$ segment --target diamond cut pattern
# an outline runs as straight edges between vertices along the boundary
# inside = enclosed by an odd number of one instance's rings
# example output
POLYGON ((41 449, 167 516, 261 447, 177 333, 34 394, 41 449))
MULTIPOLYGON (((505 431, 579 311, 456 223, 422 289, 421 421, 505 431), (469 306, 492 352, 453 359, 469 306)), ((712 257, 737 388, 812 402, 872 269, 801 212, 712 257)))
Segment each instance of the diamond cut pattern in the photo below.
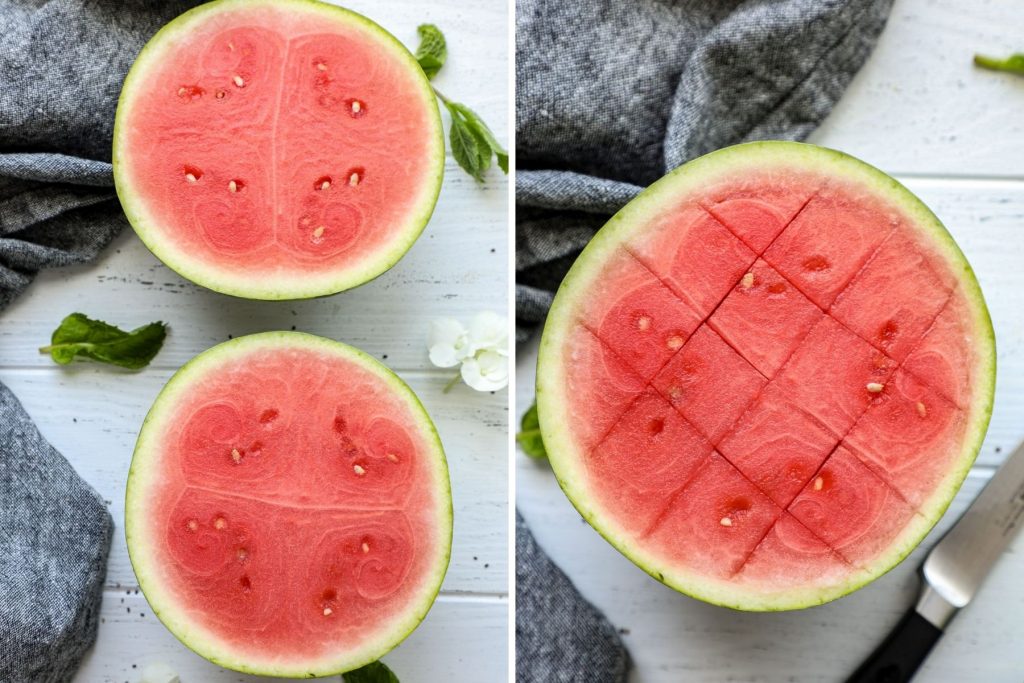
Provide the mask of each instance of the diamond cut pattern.
MULTIPOLYGON (((927 260, 900 260, 901 253, 914 253, 893 216, 844 204, 835 195, 806 199, 797 211, 776 211, 750 198, 682 211, 680 220, 661 219, 661 232, 684 233, 623 250, 648 274, 646 285, 655 305, 679 311, 673 343, 657 349, 633 334, 596 331, 604 343, 636 356, 627 364, 644 378, 646 387, 610 430, 593 455, 635 472, 639 457, 652 452, 655 458, 639 476, 651 481, 631 489, 624 483, 618 505, 647 510, 635 529, 650 525, 649 542, 679 549, 687 515, 686 489, 711 486, 720 477, 758 501, 758 519, 771 519, 753 544, 724 545, 719 557, 735 576, 760 549, 781 543, 775 525, 788 520, 787 553, 795 538, 806 537, 834 568, 866 562, 878 549, 849 541, 823 523, 827 506, 863 499, 863 481, 885 492, 883 500, 867 499, 895 521, 879 537, 898 533, 914 514, 921 497, 877 468, 862 436, 889 411, 910 405, 889 381, 929 392, 929 401, 959 410, 946 399, 966 389, 946 386, 950 373, 936 371, 936 350, 927 344, 931 328, 957 322, 949 291, 952 274, 935 271, 927 260), (885 288, 886 279, 893 283, 904 277, 910 289, 938 290, 943 294, 915 309, 904 307, 891 316, 903 325, 898 343, 870 337, 878 321, 864 320, 857 311, 872 289, 885 288), (819 249, 805 249, 800 237, 825 216, 852 207, 862 222, 848 221, 836 230, 854 227, 847 238, 819 249), (658 417, 660 429, 694 452, 689 459, 643 441, 643 416, 664 414, 670 404, 677 417, 658 417), (650 490, 660 502, 684 478, 686 482, 652 521, 650 514, 650 490), (897 368, 904 359, 924 368, 918 376, 897 368), (771 329, 771 322, 781 318, 792 324, 771 329), (749 294, 761 282, 760 302, 749 294), (763 331, 769 340, 753 339, 752 331, 763 331), (850 256, 840 268, 829 259, 850 256), (788 223, 778 228, 779 215, 788 215, 788 223), (694 274, 697 287, 685 291, 694 274), (784 453, 781 467, 772 454, 784 453)), ((634 324, 640 305, 617 317, 634 324)), ((711 562, 696 549, 697 562, 711 562)))

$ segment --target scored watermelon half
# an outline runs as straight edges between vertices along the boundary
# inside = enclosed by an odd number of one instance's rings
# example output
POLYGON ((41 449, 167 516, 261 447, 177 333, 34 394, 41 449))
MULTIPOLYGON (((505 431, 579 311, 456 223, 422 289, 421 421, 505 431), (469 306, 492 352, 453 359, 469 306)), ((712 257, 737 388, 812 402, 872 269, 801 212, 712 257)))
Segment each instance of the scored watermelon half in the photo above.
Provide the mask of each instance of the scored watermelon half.
POLYGON ((651 186, 611 219, 579 257, 558 291, 543 333, 537 376, 537 400, 542 436, 561 487, 585 518, 619 550, 660 581, 693 597, 742 610, 778 610, 808 607, 845 595, 891 569, 914 548, 942 514, 976 457, 990 417, 995 379, 994 337, 982 293, 964 256, 936 217, 906 188, 873 167, 836 151, 799 143, 765 142, 730 147, 690 162, 651 186))
POLYGON ((336 674, 370 663, 392 649, 422 621, 438 593, 451 554, 452 512, 447 466, 434 426, 413 392, 382 364, 350 346, 300 332, 271 332, 234 339, 202 353, 176 373, 158 396, 141 429, 127 482, 125 526, 129 553, 139 584, 157 617, 188 647, 217 664, 240 671, 266 675, 304 677, 336 674))
POLYGON ((142 50, 124 82, 115 120, 113 159, 116 190, 129 221, 149 250, 182 276, 217 291, 253 299, 296 299, 330 294, 362 284, 392 267, 412 245, 428 221, 440 190, 444 163, 443 133, 435 96, 417 61, 395 38, 369 19, 341 8, 308 0, 219 0, 188 11, 164 27, 142 50))

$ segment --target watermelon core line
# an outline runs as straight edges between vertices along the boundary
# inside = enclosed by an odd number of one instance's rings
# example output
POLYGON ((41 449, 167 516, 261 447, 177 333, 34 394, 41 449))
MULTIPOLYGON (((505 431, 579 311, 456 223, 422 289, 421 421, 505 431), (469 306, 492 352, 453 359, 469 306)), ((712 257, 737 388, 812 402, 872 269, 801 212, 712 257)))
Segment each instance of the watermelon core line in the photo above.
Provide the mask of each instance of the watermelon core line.
MULTIPOLYGON (((828 308, 824 308, 780 271, 766 261, 781 278, 814 305, 827 317, 857 338, 863 341, 895 363, 889 378, 900 370, 913 376, 923 383, 930 386, 926 381, 904 368, 905 361, 922 342, 952 298, 953 290, 946 291, 946 300, 901 362, 891 358, 877 344, 867 339, 834 316, 831 311, 834 305, 873 261, 897 229, 893 227, 873 249, 869 256, 834 297, 828 308)), ((731 293, 742 281, 746 274, 736 281, 689 335, 686 340, 649 378, 642 377, 594 330, 584 323, 580 323, 599 343, 605 352, 614 356, 632 373, 671 405, 680 418, 699 433, 703 433, 694 426, 666 396, 653 385, 653 380, 686 346, 692 336, 714 315, 731 293)), ((777 506, 780 512, 747 554, 732 575, 740 573, 751 557, 775 527, 782 515, 786 513, 805 487, 818 476, 848 436, 871 408, 870 402, 860 412, 843 434, 839 435, 835 445, 811 476, 806 479, 784 506, 777 506)), ((716 447, 729 436, 749 409, 764 392, 767 384, 753 395, 739 415, 719 439, 711 444, 714 448, 709 458, 716 452, 741 476, 770 499, 769 493, 763 486, 752 480, 716 447)), ((671 494, 667 502, 640 537, 645 539, 657 529, 680 498, 707 463, 706 458, 676 491, 671 494)), ((770 382, 782 372, 804 344, 815 325, 811 324, 794 348, 771 377, 764 374, 738 349, 726 339, 709 328, 720 339, 727 345, 758 374, 770 382)), ((755 255, 754 261, 747 266, 747 272, 775 244, 820 193, 819 187, 808 198, 793 215, 779 233, 761 250, 750 249, 755 255)), ((665 280, 627 246, 623 244, 622 249, 675 297, 684 306, 690 307, 687 301, 665 280)), ((878 475, 873 466, 865 462, 855 449, 848 449, 886 489, 914 509, 915 514, 921 515, 919 509, 909 503, 905 497, 878 475)), ((623 412, 602 435, 595 446, 590 449, 591 456, 645 392, 639 392, 626 406, 623 412)), ((850 566, 857 566, 831 544, 791 514, 791 518, 810 534, 827 546, 837 557, 850 566)), ((699 207, 717 223, 750 248, 735 231, 712 210, 698 202, 699 207)), ((837 435, 829 429, 829 434, 837 435)), ((802 413, 808 414, 801 408, 802 413)))

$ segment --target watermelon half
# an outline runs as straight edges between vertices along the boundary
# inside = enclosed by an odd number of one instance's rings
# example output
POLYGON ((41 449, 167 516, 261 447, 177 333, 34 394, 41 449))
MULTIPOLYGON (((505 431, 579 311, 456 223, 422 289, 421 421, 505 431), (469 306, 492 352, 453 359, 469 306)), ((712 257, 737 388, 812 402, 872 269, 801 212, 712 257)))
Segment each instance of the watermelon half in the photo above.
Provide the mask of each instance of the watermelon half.
POLYGON ((150 251, 182 276, 216 291, 253 299, 296 299, 330 294, 362 284, 392 267, 412 245, 428 221, 440 190, 444 163, 443 133, 435 96, 417 61, 395 38, 369 19, 341 8, 308 0, 219 0, 190 10, 165 26, 142 50, 124 82, 115 120, 113 159, 116 190, 129 221, 150 251))
POLYGON ((995 374, 994 334, 981 291, 965 258, 937 218, 901 184, 871 166, 833 150, 798 143, 764 142, 731 147, 699 158, 658 181, 613 217, 581 254, 558 291, 542 337, 537 377, 538 409, 543 439, 560 484, 582 515, 621 552, 668 586, 705 601, 744 610, 783 610, 817 605, 849 593, 892 568, 912 550, 941 516, 977 455, 991 413, 995 374))
POLYGON ((385 366, 354 348, 315 336, 292 332, 271 332, 234 339, 200 354, 173 376, 155 401, 140 432, 127 483, 125 527, 130 558, 141 587, 155 614, 185 645, 217 664, 240 671, 265 675, 303 677, 337 674, 373 662, 401 642, 424 618, 438 593, 450 556, 452 513, 447 464, 434 426, 413 392, 385 366))

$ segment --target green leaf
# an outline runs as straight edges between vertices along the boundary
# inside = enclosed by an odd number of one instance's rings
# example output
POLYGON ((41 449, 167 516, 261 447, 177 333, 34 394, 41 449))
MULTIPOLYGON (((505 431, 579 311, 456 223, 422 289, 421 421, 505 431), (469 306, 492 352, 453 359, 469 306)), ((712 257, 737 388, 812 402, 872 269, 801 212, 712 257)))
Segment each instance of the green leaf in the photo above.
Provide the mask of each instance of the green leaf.
POLYGON ((536 401, 523 416, 521 423, 521 430, 516 436, 516 440, 520 445, 525 454, 531 457, 539 459, 543 459, 547 458, 546 450, 542 440, 536 401))
POLYGON ((131 369, 139 369, 148 365, 162 347, 167 331, 166 325, 161 322, 152 323, 127 332, 101 321, 91 319, 80 313, 73 313, 65 318, 51 336, 51 344, 40 348, 40 353, 49 354, 57 364, 68 364, 79 356, 131 369))
POLYGON ((473 126, 468 123, 453 103, 446 103, 447 107, 451 116, 452 121, 449 136, 453 156, 459 165, 470 175, 479 182, 483 182, 484 172, 490 167, 491 159, 491 149, 487 142, 473 126))
POLYGON ((430 24, 423 24, 417 28, 421 41, 415 53, 416 58, 428 79, 432 79, 444 65, 447 57, 447 50, 445 37, 437 26, 430 24))
POLYGON ((460 103, 454 102, 449 105, 449 110, 453 109, 457 110, 464 119, 467 125, 471 127, 487 144, 491 152, 495 154, 499 166, 507 176, 508 172, 508 153, 498 142, 493 133, 479 115, 468 107, 460 103))
POLYGON ((399 683, 399 679, 386 665, 378 661, 369 664, 361 668, 343 674, 342 678, 345 683, 399 683))
POLYGON ((1024 75, 1024 53, 1017 53, 1003 59, 977 54, 974 57, 974 62, 977 66, 991 70, 1008 72, 1020 75, 1024 75))

